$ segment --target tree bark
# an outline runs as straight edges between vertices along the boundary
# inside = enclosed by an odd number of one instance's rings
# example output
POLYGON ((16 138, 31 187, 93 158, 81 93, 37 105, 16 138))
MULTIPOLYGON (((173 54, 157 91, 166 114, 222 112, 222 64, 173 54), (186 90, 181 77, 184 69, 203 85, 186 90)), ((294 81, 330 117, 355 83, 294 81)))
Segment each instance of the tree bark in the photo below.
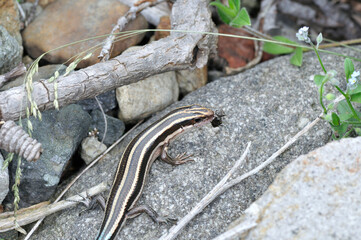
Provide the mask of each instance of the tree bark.
MULTIPOLYGON (((138 50, 124 53, 106 62, 102 62, 74 72, 65 77, 58 77, 58 98, 59 106, 64 106, 85 99, 94 97, 100 94, 121 86, 136 82, 147 77, 164 72, 185 69, 191 67, 202 67, 207 63, 209 54, 215 51, 217 38, 215 36, 196 33, 171 32, 170 36, 151 43, 144 46, 138 50)), ((211 19, 211 14, 208 6, 209 2, 206 0, 177 0, 173 6, 171 18, 175 30, 179 30, 199 32, 211 32, 215 31, 214 25, 211 19)), ((19 86, 0 93, 0 119, 7 120, 15 120, 25 115, 26 92, 23 86, 19 86)), ((53 108, 54 92, 53 83, 49 83, 45 79, 34 83, 32 96, 38 107, 42 111, 53 108)))

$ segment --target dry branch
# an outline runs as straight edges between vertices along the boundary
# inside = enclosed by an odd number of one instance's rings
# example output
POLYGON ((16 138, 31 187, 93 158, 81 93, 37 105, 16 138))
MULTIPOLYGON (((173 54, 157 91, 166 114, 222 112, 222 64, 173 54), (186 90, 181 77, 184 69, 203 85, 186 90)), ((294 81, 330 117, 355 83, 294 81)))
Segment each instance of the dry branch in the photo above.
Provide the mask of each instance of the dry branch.
MULTIPOLYGON (((251 176, 256 174, 270 164, 280 155, 302 136, 315 126, 320 120, 323 113, 321 113, 318 117, 306 126, 300 131, 278 150, 274 153, 266 160, 261 164, 253 169, 244 174, 232 180, 228 181, 228 177, 224 182, 222 178, 222 181, 210 192, 184 217, 174 226, 167 233, 162 236, 159 240, 171 240, 175 238, 185 226, 211 202, 230 188, 238 184, 247 178, 251 176)), ((224 233, 226 237, 237 232, 242 232, 246 230, 255 226, 255 222, 246 223, 237 225, 237 229, 230 230, 230 232, 224 233)), ((335 103, 339 102, 342 98, 342 95, 335 100, 335 103)), ((249 148, 247 148, 244 154, 247 154, 249 148)), ((223 239, 222 233, 221 238, 215 238, 218 239, 223 239)), ((233 167, 230 172, 233 171, 233 167)))
MULTIPOLYGON (((136 51, 128 52, 124 53, 117 57, 106 62, 102 62, 78 71, 72 73, 65 77, 58 77, 58 100, 59 106, 67 105, 85 99, 92 98, 100 94, 121 86, 136 82, 147 77, 164 72, 185 69, 191 67, 203 67, 207 62, 209 53, 214 51, 216 44, 216 37, 214 36, 191 33, 172 32, 170 36, 148 44, 136 51)), ((172 18, 172 26, 175 26, 175 30, 184 30, 200 32, 211 32, 215 30, 214 25, 211 19, 211 14, 208 8, 208 1, 179 0, 173 5, 172 18)), ((0 93, 0 119, 9 120, 14 120, 25 115, 25 105, 21 110, 21 101, 26 102, 26 92, 24 88, 20 86, 0 93)), ((32 96, 40 111, 53 108, 54 92, 53 84, 43 80, 34 83, 32 96)))
POLYGON ((163 235, 159 240, 170 240, 174 239, 187 224, 207 206, 216 198, 220 195, 219 193, 222 189, 225 184, 228 180, 233 174, 244 162, 249 151, 251 145, 250 141, 247 145, 246 149, 240 158, 236 162, 232 168, 212 190, 199 202, 197 204, 188 214, 179 221, 178 220, 177 225, 176 225, 171 228, 168 233, 163 235))
MULTIPOLYGON (((146 20, 153 25, 156 26, 158 25, 162 16, 169 16, 171 11, 170 10, 168 4, 165 2, 162 3, 157 5, 143 10, 141 13, 146 20)), ((134 3, 138 2, 138 0, 118 0, 122 3, 125 4, 130 7, 134 5, 134 3)))
MULTIPOLYGON (((36 205, 36 207, 33 206, 26 209, 18 210, 16 218, 16 222, 21 226, 31 223, 39 219, 54 213, 58 211, 66 209, 72 207, 76 205, 83 200, 83 197, 88 196, 93 196, 105 191, 107 186, 106 182, 102 182, 102 183, 79 194, 68 198, 68 199, 49 205, 47 204, 36 205)), ((0 215, 0 232, 5 232, 16 228, 15 223, 15 218, 13 213, 5 213, 0 215)))
POLYGON ((111 35, 108 36, 98 57, 100 60, 105 61, 109 59, 111 53, 111 49, 116 36, 115 33, 117 32, 121 32, 125 28, 128 23, 135 19, 140 12, 149 7, 156 5, 165 1, 166 0, 154 0, 151 2, 144 2, 139 5, 133 4, 135 5, 131 6, 127 13, 123 16, 118 19, 117 23, 113 28, 111 32, 111 35))

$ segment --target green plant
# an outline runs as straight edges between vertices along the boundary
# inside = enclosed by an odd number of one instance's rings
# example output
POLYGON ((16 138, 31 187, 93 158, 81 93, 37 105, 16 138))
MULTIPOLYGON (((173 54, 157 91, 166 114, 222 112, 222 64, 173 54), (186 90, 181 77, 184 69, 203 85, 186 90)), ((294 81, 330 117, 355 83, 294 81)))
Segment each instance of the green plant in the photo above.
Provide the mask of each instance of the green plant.
POLYGON ((361 94, 360 75, 360 71, 355 71, 352 59, 346 58, 344 62, 344 66, 345 78, 347 86, 346 91, 343 91, 340 86, 340 82, 335 77, 337 72, 333 70, 327 71, 321 59, 318 48, 323 39, 321 32, 316 39, 317 45, 314 45, 308 35, 308 27, 302 27, 296 35, 299 40, 310 44, 316 54, 324 74, 314 76, 314 81, 318 88, 320 105, 322 106, 324 115, 323 118, 329 123, 333 130, 333 138, 337 139, 349 136, 349 135, 354 129, 357 135, 360 133, 361 119, 361 113, 355 109, 351 102, 361 103, 361 94), (325 94, 325 84, 329 82, 339 93, 343 94, 344 100, 337 102, 335 100, 335 96, 331 93, 325 94), (330 102, 326 108, 324 104, 324 98, 330 102))
MULTIPOLYGON (((347 85, 346 91, 342 90, 339 82, 335 77, 337 73, 333 70, 327 71, 321 59, 319 52, 319 44, 323 41, 323 37, 321 33, 316 37, 316 47, 312 42, 308 34, 308 27, 303 27, 295 34, 298 39, 309 44, 311 48, 298 45, 294 42, 282 36, 277 36, 273 37, 274 41, 263 39, 257 39, 265 42, 264 47, 264 51, 273 54, 293 54, 290 61, 293 65, 302 66, 303 52, 310 49, 315 52, 324 73, 323 75, 314 75, 314 81, 318 88, 320 104, 323 110, 323 117, 330 125, 333 131, 333 139, 337 139, 349 136, 352 131, 361 136, 361 113, 355 109, 351 102, 357 103, 361 103, 361 92, 360 75, 360 71, 355 71, 353 63, 350 58, 346 58, 344 63, 345 77, 347 85), (341 93, 345 99, 339 102, 335 99, 335 95, 331 93, 325 93, 325 84, 329 82, 339 93, 341 93), (330 102, 327 107, 323 104, 325 99, 330 102)), ((231 26, 240 27, 251 24, 249 20, 244 20, 248 14, 244 8, 240 9, 240 0, 228 0, 229 7, 223 5, 218 1, 210 4, 216 6, 220 17, 223 21, 231 26), (235 20, 240 18, 243 20, 235 20), (239 24, 234 24, 236 22, 239 24)))
POLYGON ((244 8, 240 8, 241 4, 240 5, 240 0, 228 0, 228 4, 229 6, 224 5, 218 0, 215 2, 211 2, 210 5, 217 7, 217 10, 220 17, 223 22, 233 27, 240 28, 246 25, 251 25, 251 23, 249 15, 246 9, 244 8))

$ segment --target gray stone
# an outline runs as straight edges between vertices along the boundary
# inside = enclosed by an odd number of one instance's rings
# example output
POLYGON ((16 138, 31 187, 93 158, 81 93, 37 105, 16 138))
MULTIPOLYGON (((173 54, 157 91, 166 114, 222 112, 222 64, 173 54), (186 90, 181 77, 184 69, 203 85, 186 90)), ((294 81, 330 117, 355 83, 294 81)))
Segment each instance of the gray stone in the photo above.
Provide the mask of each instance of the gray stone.
POLYGON ((84 139, 81 144, 81 157, 85 162, 87 165, 89 164, 97 157, 107 149, 106 145, 98 141, 98 139, 93 136, 92 136, 84 139))
POLYGON ((22 59, 22 48, 19 44, 15 37, 11 36, 8 32, 4 27, 0 25, 0 74, 3 74, 13 69, 16 65, 20 63, 22 59))
POLYGON ((360 159, 361 153, 361 136, 330 143, 325 146, 298 158, 281 171, 273 183, 263 195, 245 211, 245 213, 238 222, 244 223, 250 219, 257 221, 257 226, 244 235, 242 239, 260 239, 264 240, 285 239, 359 239, 361 235, 361 230, 359 226, 361 221, 361 163, 360 159))
POLYGON ((9 189, 9 177, 8 170, 7 168, 3 170, 2 171, 4 160, 4 159, 1 153, 0 154, 0 205, 8 193, 9 189))
MULTIPOLYGON (((32 136, 41 143, 44 150, 40 158, 35 162, 28 162, 23 159, 21 165, 22 175, 19 191, 21 200, 19 205, 22 207, 48 200, 53 194, 58 184, 63 171, 66 165, 76 150, 83 138, 86 137, 91 123, 91 118, 89 114, 82 110, 80 106, 73 104, 60 109, 60 111, 54 110, 50 110, 42 113, 42 122, 31 117, 31 121, 34 129, 32 136)), ((14 183, 14 179, 17 162, 15 159, 9 166, 10 178, 11 185, 14 183)), ((26 120, 23 120, 23 126, 26 126, 26 120)), ((12 196, 7 200, 12 201, 12 196)))
POLYGON ((119 139, 123 134, 125 129, 125 127, 124 123, 120 120, 116 118, 106 115, 107 125, 107 131, 104 139, 105 128, 105 124, 103 115, 101 111, 99 110, 94 110, 91 112, 92 122, 91 129, 97 128, 99 135, 98 137, 100 141, 104 138, 103 143, 108 146, 109 146, 119 139))
MULTIPOLYGON (((101 105, 105 113, 117 107, 117 104, 115 90, 112 90, 110 91, 97 96, 97 98, 101 105)), ((78 104, 82 106, 83 110, 88 111, 94 110, 95 109, 99 109, 99 106, 95 98, 91 98, 93 99, 88 99, 82 100, 77 103, 78 104)))
MULTIPOLYGON (((41 79, 48 79, 52 77, 57 70, 61 76, 63 74, 65 73, 66 66, 61 64, 51 64, 45 66, 39 67, 38 71, 33 77, 33 82, 38 81, 41 79)), ((9 89, 15 87, 22 85, 24 81, 25 74, 7 83, 1 88, 0 87, 0 91, 4 91, 9 89)))
POLYGON ((17 42, 18 42, 20 46, 22 43, 22 39, 20 31, 21 29, 21 24, 19 16, 19 10, 17 6, 17 0, 8 0, 6 1, 0 1, 0 25, 5 28, 10 35, 15 38, 17 42))
POLYGON ((175 72, 165 72, 167 73, 158 74, 147 78, 141 81, 128 85, 117 88, 116 93, 119 109, 118 117, 125 122, 136 122, 136 121, 147 117, 163 109, 177 100, 179 95, 179 90, 175 72))
MULTIPOLYGON (((248 141, 252 141, 252 148, 245 166, 235 174, 240 175, 258 165, 270 156, 301 129, 302 119, 315 119, 321 112, 318 102, 317 87, 309 79, 310 75, 321 72, 316 56, 312 53, 305 53, 304 64, 301 68, 289 65, 290 56, 280 57, 261 64, 240 74, 217 80, 189 94, 179 102, 170 106, 152 118, 127 137, 107 158, 89 170, 75 185, 68 194, 72 195, 106 180, 111 185, 117 163, 127 143, 144 128, 174 108, 185 105, 196 104, 207 106, 215 110, 223 109, 226 114, 223 124, 215 129, 208 125, 185 134, 171 144, 170 151, 171 156, 184 152, 194 155, 195 162, 174 167, 161 161, 155 161, 152 167, 142 195, 139 200, 138 205, 146 203, 151 206, 162 215, 181 218, 193 208, 221 179, 241 156, 248 141)), ((178 236, 177 240, 200 239, 212 239, 226 230, 229 224, 240 216, 247 207, 264 193, 275 178, 278 172, 290 162, 299 156, 326 144, 330 139, 331 133, 327 123, 321 121, 265 169, 229 190, 219 197, 198 216, 178 236)), ((33 238, 38 239, 94 239, 100 227, 103 213, 100 209, 84 213, 80 218, 78 214, 84 207, 79 207, 49 216, 33 238)), ((128 221, 115 239, 156 239, 166 232, 170 226, 154 224, 148 216, 143 214, 136 218, 128 221)), ((327 68, 338 71, 340 79, 343 74, 343 58, 321 54, 327 68)), ((355 52, 343 48, 337 50, 349 56, 358 56, 355 52)), ((358 62, 355 69, 360 68, 358 62)))

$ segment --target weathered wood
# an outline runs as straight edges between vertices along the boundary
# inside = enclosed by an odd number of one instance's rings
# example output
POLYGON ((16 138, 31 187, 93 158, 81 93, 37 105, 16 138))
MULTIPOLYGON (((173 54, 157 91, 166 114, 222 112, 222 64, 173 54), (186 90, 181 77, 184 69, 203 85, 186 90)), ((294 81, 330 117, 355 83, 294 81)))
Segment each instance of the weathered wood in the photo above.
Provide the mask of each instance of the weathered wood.
MULTIPOLYGON (((164 72, 169 71, 185 69, 191 67, 202 67, 207 63, 209 53, 214 51, 216 47, 216 37, 197 33, 190 33, 172 32, 170 36, 151 43, 144 46, 139 50, 125 53, 106 62, 96 64, 74 72, 65 77, 58 77, 58 98, 59 106, 71 104, 83 99, 92 98, 100 94, 121 86, 136 82, 147 77, 164 72)), ((208 8, 208 0, 202 0, 196 1, 190 0, 177 0, 173 6, 172 17, 172 24, 175 30, 182 30, 198 32, 211 32, 215 30, 214 25, 211 19, 211 14, 208 8)), ((0 93, 0 119, 9 120, 13 120, 18 119, 20 115, 25 116, 24 102, 21 106, 21 101, 26 102, 26 92, 24 88, 20 86, 0 93)), ((38 107, 41 111, 53 108, 54 92, 53 83, 49 83, 45 80, 34 83, 32 96, 38 107)))
MULTIPOLYGON (((155 26, 156 26, 159 24, 161 16, 169 16, 170 14, 170 10, 167 3, 165 2, 162 3, 157 5, 146 9, 141 12, 141 16, 142 14, 148 22, 155 26)), ((130 7, 134 5, 134 3, 136 3, 140 1, 138 0, 118 0, 122 3, 125 4, 130 7)))
MULTIPOLYGON (((97 195, 102 192, 106 190, 107 186, 106 182, 103 182, 77 195, 70 197, 66 200, 51 204, 48 204, 48 202, 38 204, 25 209, 18 210, 16 217, 16 222, 20 225, 18 226, 23 226, 36 221, 39 219, 59 211, 75 206, 83 201, 85 196, 91 197, 97 195)), ((16 229, 14 212, 6 213, 0 214, 0 232, 5 232, 11 230, 16 229)))

